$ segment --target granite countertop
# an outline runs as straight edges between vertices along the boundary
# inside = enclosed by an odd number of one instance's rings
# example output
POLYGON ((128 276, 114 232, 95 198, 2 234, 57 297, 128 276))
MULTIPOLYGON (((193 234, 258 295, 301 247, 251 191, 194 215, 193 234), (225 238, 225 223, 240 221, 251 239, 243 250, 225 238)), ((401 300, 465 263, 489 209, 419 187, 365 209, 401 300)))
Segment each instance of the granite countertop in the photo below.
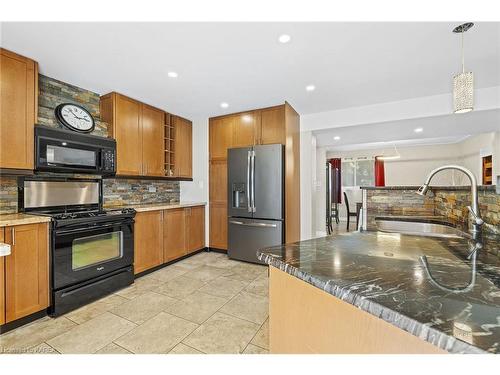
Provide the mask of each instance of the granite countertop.
POLYGON ((352 232, 263 249, 258 252, 259 259, 333 295, 418 337, 452 353, 500 353, 500 236, 487 236, 484 240, 484 248, 477 253, 476 259, 468 260, 469 244, 465 239, 437 238, 378 232, 352 232), (427 270, 421 258, 424 254, 427 258, 427 270))
MULTIPOLYGON (((360 189, 367 190, 417 190, 422 186, 410 185, 404 186, 361 186, 360 189)), ((470 191, 471 187, 470 186, 448 186, 430 185, 429 188, 431 190, 436 190, 459 191, 464 191, 462 190, 470 191)), ((494 185, 478 185, 478 191, 496 191, 496 186, 494 185)))
POLYGON ((126 205, 122 206, 113 206, 105 207, 105 209, 115 209, 130 208, 134 208, 138 212, 142 212, 160 210, 180 208, 200 206, 205 206, 207 202, 185 201, 181 201, 183 202, 163 203, 139 204, 126 205))
POLYGON ((42 223, 51 221, 51 218, 47 216, 41 216, 28 214, 18 213, 12 214, 4 214, 0 215, 0 227, 13 226, 17 225, 30 224, 42 223))

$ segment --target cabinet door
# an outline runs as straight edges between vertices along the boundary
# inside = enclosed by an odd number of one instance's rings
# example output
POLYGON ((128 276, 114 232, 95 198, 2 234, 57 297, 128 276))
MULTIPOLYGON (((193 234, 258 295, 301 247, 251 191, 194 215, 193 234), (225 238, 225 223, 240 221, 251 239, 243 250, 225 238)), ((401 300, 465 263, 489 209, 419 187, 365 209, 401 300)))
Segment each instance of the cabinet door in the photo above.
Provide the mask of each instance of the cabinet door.
POLYGON ((5 239, 12 247, 10 255, 5 257, 5 267, 6 323, 42 310, 48 307, 49 303, 49 260, 48 237, 48 225, 44 223, 17 226, 5 228, 5 239))
POLYGON ((210 203, 210 208, 209 212, 210 220, 210 228, 209 226, 210 234, 209 238, 210 242, 210 247, 213 247, 219 249, 227 250, 227 203, 210 203))
POLYGON ((231 117, 226 117, 210 120, 209 132, 210 144, 210 160, 219 159, 227 159, 227 149, 232 147, 232 141, 233 129, 234 117, 230 116, 231 117))
POLYGON ((37 115, 37 89, 38 75, 36 62, 0 48, 0 109, 0 168, 33 169, 34 157, 34 126, 37 115))
POLYGON ((187 232, 188 244, 188 252, 193 252, 201 249, 205 247, 205 206, 198 206, 196 207, 191 207, 186 209, 188 220, 187 232))
POLYGON ((143 175, 148 176, 164 176, 164 116, 165 116, 164 112, 153 107, 142 104, 142 155, 143 175))
POLYGON ((234 116, 234 121, 232 133, 232 147, 241 147, 252 146, 256 144, 258 134, 257 133, 258 126, 260 119, 259 113, 256 110, 255 112, 251 112, 240 114, 234 116))
MULTIPOLYGON (((5 257, 0 257, 0 325, 4 324, 5 322, 5 261, 5 257)), ((4 243, 5 242, 4 235, 4 228, 0 228, 0 243, 4 243)))
POLYGON ((186 240, 186 223, 185 210, 181 208, 179 209, 170 209, 164 211, 164 249, 163 247, 165 262, 179 258, 185 255, 187 247, 186 240))
POLYGON ((137 274, 151 268, 163 264, 163 238, 162 211, 137 212, 135 219, 134 232, 134 273, 137 274))
POLYGON ((219 161, 210 161, 209 172, 210 177, 209 182, 209 196, 210 202, 221 203, 227 202, 227 160, 223 160, 219 161))
POLYGON ((192 178, 192 126, 191 122, 185 119, 176 116, 174 117, 175 147, 175 175, 181 177, 192 178))
POLYGON ((114 124, 114 135, 117 145, 117 174, 124 175, 142 175, 142 141, 141 120, 141 103, 116 93, 116 106, 114 124))
POLYGON ((261 111, 261 129, 260 134, 261 134, 259 142, 261 144, 285 144, 285 115, 284 106, 275 107, 266 109, 261 111))

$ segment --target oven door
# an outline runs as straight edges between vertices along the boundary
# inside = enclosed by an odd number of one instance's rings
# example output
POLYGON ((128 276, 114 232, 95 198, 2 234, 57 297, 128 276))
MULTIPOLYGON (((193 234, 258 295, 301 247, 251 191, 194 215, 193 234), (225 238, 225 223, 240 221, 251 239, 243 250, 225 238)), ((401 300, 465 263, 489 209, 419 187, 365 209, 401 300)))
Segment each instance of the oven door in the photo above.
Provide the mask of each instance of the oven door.
POLYGON ((134 256, 133 219, 112 222, 98 223, 92 223, 74 228, 55 229, 53 233, 53 252, 52 256, 53 276, 53 286, 55 290, 97 277, 121 268, 132 265, 134 256))
POLYGON ((101 151, 100 147, 96 147, 89 144, 83 144, 66 140, 61 140, 42 137, 38 137, 37 141, 36 170, 59 172, 76 172, 99 173, 101 160, 101 151))

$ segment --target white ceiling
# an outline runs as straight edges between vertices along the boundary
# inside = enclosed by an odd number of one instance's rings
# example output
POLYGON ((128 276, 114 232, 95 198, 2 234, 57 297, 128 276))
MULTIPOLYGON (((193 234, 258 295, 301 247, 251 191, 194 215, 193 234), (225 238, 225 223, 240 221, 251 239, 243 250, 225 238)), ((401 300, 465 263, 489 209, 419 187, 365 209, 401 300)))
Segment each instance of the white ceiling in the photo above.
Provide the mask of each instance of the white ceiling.
POLYGON ((460 115, 452 114, 447 115, 378 123, 344 127, 315 131, 318 146, 337 151, 357 150, 383 147, 388 144, 407 145, 420 145, 456 143, 468 136, 487 132, 500 131, 500 109, 475 111, 460 115), (413 130, 417 128, 422 128, 423 132, 417 133, 413 130), (340 140, 334 140, 334 136, 339 136, 340 140))
MULTIPOLYGON (((3 23, 1 46, 39 61, 41 73, 102 94, 114 90, 189 118, 200 118, 281 103, 286 99, 302 114, 446 93, 450 92, 451 76, 460 69, 459 37, 451 32, 456 23, 151 23, 48 23, 3 23), (292 40, 287 44, 278 44, 277 37, 283 33, 291 34, 292 40), (167 71, 176 71, 180 76, 175 79, 167 78, 167 71), (311 84, 316 86, 315 92, 305 92, 305 86, 311 84), (222 101, 230 103, 228 109, 221 109, 219 105, 222 101)), ((479 22, 466 35, 466 67, 475 73, 475 88, 500 86, 500 23, 479 22)))

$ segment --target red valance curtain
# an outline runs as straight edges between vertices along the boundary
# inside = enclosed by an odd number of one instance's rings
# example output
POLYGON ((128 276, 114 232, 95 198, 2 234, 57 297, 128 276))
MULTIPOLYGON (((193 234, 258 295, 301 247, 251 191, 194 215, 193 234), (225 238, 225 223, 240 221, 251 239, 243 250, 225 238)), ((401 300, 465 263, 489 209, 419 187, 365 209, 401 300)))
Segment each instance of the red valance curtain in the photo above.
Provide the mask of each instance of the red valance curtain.
POLYGON ((341 158, 333 158, 328 160, 332 168, 332 181, 329 182, 332 184, 332 191, 334 203, 341 203, 342 192, 341 185, 341 158))
POLYGON ((385 185, 385 171, 384 160, 377 157, 379 156, 375 157, 375 186, 379 186, 384 187, 385 185))

